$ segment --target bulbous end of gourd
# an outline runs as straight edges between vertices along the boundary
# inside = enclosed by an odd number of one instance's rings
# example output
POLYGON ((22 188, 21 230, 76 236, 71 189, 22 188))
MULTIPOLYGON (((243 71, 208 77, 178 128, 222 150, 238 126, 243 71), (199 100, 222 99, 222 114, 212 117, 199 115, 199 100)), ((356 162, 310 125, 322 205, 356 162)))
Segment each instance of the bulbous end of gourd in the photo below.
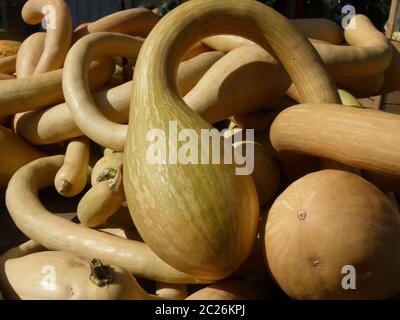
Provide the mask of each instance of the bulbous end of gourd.
POLYGON ((128 204, 133 220, 144 240, 159 257, 175 268, 202 279, 219 280, 232 274, 245 260, 250 253, 256 237, 259 217, 258 199, 253 180, 250 176, 236 176, 235 165, 218 164, 206 165, 197 164, 149 163, 147 156, 149 143, 146 139, 149 132, 154 129, 167 133, 172 122, 176 121, 178 131, 189 127, 199 136, 203 129, 212 130, 211 126, 185 104, 178 92, 176 82, 176 70, 181 59, 191 45, 207 36, 226 33, 248 37, 265 48, 272 48, 293 80, 305 101, 339 103, 339 97, 333 80, 314 48, 284 17, 270 8, 255 1, 232 0, 229 5, 223 0, 192 0, 180 6, 163 18, 150 33, 140 52, 135 71, 132 97, 129 124, 124 156, 124 185, 128 204), (309 64, 309 68, 300 67, 309 64))

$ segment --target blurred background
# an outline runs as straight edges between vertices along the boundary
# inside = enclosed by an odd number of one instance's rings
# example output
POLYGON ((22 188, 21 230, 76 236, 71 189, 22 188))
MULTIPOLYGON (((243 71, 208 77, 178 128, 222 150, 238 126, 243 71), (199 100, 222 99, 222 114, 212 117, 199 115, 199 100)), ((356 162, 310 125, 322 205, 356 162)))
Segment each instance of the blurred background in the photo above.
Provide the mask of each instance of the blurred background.
MULTIPOLYGON (((353 5, 358 13, 367 14, 378 28, 383 31, 388 18, 391 0, 354 0, 350 1, 332 0, 257 0, 260 2, 273 7, 289 18, 300 18, 323 17, 328 18, 337 22, 340 21, 342 7, 348 4, 353 5)), ((150 9, 161 6, 164 9, 160 11, 161 16, 186 0, 76 0, 64 0, 69 4, 75 27, 82 23, 95 20, 114 12, 125 9, 144 6, 150 9)), ((30 26, 24 23, 20 15, 21 10, 26 0, 0 0, 0 28, 7 31, 18 39, 23 39, 28 35, 38 30, 41 26, 30 26)))

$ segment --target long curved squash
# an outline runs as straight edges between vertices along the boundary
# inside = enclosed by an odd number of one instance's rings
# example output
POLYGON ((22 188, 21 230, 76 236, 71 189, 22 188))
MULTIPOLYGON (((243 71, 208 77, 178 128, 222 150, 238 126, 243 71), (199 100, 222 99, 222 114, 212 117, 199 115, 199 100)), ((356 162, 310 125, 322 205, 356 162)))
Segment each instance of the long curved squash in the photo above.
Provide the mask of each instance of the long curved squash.
POLYGON ((87 34, 99 32, 110 32, 121 33, 136 36, 146 37, 159 20, 157 16, 149 10, 144 8, 135 8, 121 11, 109 15, 91 23, 89 23, 75 31, 73 35, 74 42, 75 42, 87 34))
MULTIPOLYGON (((341 28, 335 23, 327 19, 294 19, 290 21, 296 29, 297 29, 305 36, 312 39, 324 41, 333 44, 338 45, 342 43, 344 38, 344 34, 341 28)), ((218 35, 203 39, 202 42, 212 48, 219 51, 226 52, 226 53, 240 46, 244 46, 254 44, 253 42, 241 37, 229 35, 218 35)))
POLYGON ((42 32, 38 32, 33 34, 26 39, 22 43, 17 55, 16 66, 16 74, 18 78, 22 78, 28 76, 33 75, 44 49, 46 38, 46 33, 42 32))
POLYGON ((288 108, 279 115, 272 125, 270 133, 271 142, 277 151, 291 151, 333 160, 346 164, 353 167, 393 176, 400 177, 400 116, 377 110, 355 108, 329 104, 306 104, 288 108))
POLYGON ((62 81, 65 100, 73 118, 77 126, 91 139, 102 146, 110 148, 117 151, 123 151, 126 137, 126 125, 115 124, 97 111, 97 107, 87 87, 85 72, 90 61, 94 58, 107 52, 108 56, 116 57, 121 56, 129 58, 136 58, 143 43, 143 41, 131 36, 121 34, 106 32, 98 32, 87 36, 79 40, 71 49, 66 58, 62 81), (113 137, 107 133, 114 131, 113 137))
MULTIPOLYGON (((392 58, 392 50, 385 35, 377 30, 369 19, 369 18, 363 15, 357 15, 352 18, 352 23, 356 23, 354 28, 348 28, 345 32, 345 38, 350 46, 336 45, 319 41, 311 41, 327 66, 334 75, 347 76, 352 76, 373 75, 385 71, 390 65, 392 58)), ((204 42, 212 47, 224 52, 229 51, 239 46, 248 45, 249 43, 246 39, 229 36, 222 36, 226 38, 218 38, 204 42), (214 41, 217 44, 213 45, 214 41)), ((308 66, 304 63, 304 67, 308 66)))
POLYGON ((265 50, 255 45, 240 47, 229 52, 223 58, 213 65, 196 85, 184 98, 185 102, 195 111, 201 115, 207 122, 214 123, 227 118, 232 115, 244 113, 259 109, 268 105, 284 96, 291 83, 291 79, 280 64, 277 64, 275 59, 268 55, 265 50))
MULTIPOLYGON (((72 34, 72 21, 68 5, 62 0, 28 0, 25 4, 22 10, 22 16, 24 21, 30 24, 36 24, 40 23, 45 15, 46 22, 46 38, 42 54, 37 64, 33 74, 35 75, 59 69, 63 66, 64 60, 71 44, 72 34)), ((38 53, 32 51, 31 55, 35 55, 38 53)))
POLYGON ((155 255, 147 245, 141 242, 124 239, 84 227, 55 215, 45 209, 38 198, 37 192, 41 189, 53 185, 55 175, 64 162, 64 156, 52 156, 33 161, 23 167, 16 172, 9 183, 6 193, 6 205, 14 222, 21 231, 31 239, 49 249, 54 250, 74 252, 83 257, 91 258, 96 257, 106 264, 114 264, 125 268, 139 277, 170 283, 191 283, 210 282, 203 279, 195 278, 179 271, 168 265, 155 255))
MULTIPOLYGON (((62 102, 64 99, 62 89, 62 77, 63 69, 57 70, 38 75, 28 77, 20 79, 9 80, 2 83, 0 87, 0 115, 14 114, 20 112, 39 109, 62 102)), ((99 58, 90 65, 89 79, 90 87, 93 89, 99 87, 110 78, 115 68, 113 60, 108 58, 99 58)))
POLYGON ((220 33, 227 33, 247 37, 266 48, 270 45, 298 87, 301 95, 306 100, 320 103, 340 100, 333 81, 317 53, 305 37, 296 30, 287 19, 272 9, 257 2, 248 0, 234 0, 229 2, 222 0, 192 0, 178 7, 163 18, 150 33, 140 52, 134 75, 134 86, 131 105, 128 134, 124 156, 124 184, 128 204, 133 220, 145 242, 165 261, 180 270, 193 275, 221 279, 231 274, 246 260, 254 243, 258 221, 258 207, 256 191, 251 176, 235 176, 235 165, 224 164, 212 165, 202 165, 150 164, 146 156, 149 145, 145 134, 154 128, 168 133, 170 121, 176 121, 178 130, 190 127, 199 136, 202 129, 213 129, 208 123, 189 108, 180 96, 176 86, 176 70, 183 55, 192 44, 205 37, 220 33), (165 239, 171 239, 167 247, 165 239))
MULTIPOLYGON (((36 145, 49 144, 60 142, 83 135, 82 131, 77 127, 66 104, 62 103, 53 107, 37 111, 28 112, 14 117, 14 130, 31 143, 36 145)), ((129 106, 130 102, 132 81, 108 90, 93 93, 93 97, 94 101, 100 112, 104 114, 107 118, 115 122, 123 124, 128 122, 129 106)), ((186 94, 199 80, 210 67, 224 55, 220 52, 206 52, 192 59, 181 63, 178 72, 178 87, 182 95, 186 94)))

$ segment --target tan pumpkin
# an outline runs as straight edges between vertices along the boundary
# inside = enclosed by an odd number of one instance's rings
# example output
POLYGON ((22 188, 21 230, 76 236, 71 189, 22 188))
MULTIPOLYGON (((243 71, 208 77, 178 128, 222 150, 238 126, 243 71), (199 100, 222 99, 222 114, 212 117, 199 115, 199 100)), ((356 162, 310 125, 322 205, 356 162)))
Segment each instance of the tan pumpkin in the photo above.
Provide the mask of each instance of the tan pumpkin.
POLYGON ((399 238, 400 232, 400 218, 398 210, 380 190, 359 176, 344 171, 332 170, 324 170, 306 176, 289 186, 277 199, 269 211, 265 229, 265 253, 267 266, 275 280, 290 297, 296 299, 385 299, 394 297, 400 293, 400 279, 397 275, 400 264, 399 238))

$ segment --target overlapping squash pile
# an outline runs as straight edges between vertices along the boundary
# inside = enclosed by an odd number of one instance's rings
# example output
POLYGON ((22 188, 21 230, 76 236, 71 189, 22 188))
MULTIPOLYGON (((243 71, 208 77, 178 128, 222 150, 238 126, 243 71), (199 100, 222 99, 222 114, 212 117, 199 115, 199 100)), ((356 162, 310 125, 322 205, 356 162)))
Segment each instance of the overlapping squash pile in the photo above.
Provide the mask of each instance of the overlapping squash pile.
MULTIPOLYGON (((7 208, 15 225, 31 240, 1 255, 0 263, 0 290, 6 299, 271 299, 283 292, 292 299, 392 299, 400 294, 400 219, 396 197, 400 187, 400 116, 362 107, 357 99, 400 89, 400 45, 377 30, 366 16, 356 15, 346 30, 325 19, 288 20, 272 9, 253 0, 192 0, 176 8, 161 19, 148 9, 130 9, 116 13, 73 30, 68 6, 61 0, 27 0, 21 15, 28 24, 39 24, 48 7, 47 32, 31 34, 13 54, 0 57, 0 183, 7 208), (246 175, 237 175, 240 162, 182 163, 168 153, 167 161, 151 162, 148 153, 154 131, 164 133, 169 146, 184 147, 191 137, 184 130, 196 135, 217 128, 225 131, 216 146, 250 152, 254 170, 246 175), (49 211, 39 192, 44 188, 76 202, 76 212, 67 219, 49 211), (156 282, 156 291, 148 292, 140 286, 144 279, 156 282), (53 282, 42 279, 53 272, 58 275, 53 282), (255 139, 247 137, 248 129, 255 129, 255 139), (173 125, 179 134, 173 142, 173 125), (234 136, 236 143, 225 143, 234 136)), ((196 154, 203 156, 211 150, 196 143, 196 154)))

